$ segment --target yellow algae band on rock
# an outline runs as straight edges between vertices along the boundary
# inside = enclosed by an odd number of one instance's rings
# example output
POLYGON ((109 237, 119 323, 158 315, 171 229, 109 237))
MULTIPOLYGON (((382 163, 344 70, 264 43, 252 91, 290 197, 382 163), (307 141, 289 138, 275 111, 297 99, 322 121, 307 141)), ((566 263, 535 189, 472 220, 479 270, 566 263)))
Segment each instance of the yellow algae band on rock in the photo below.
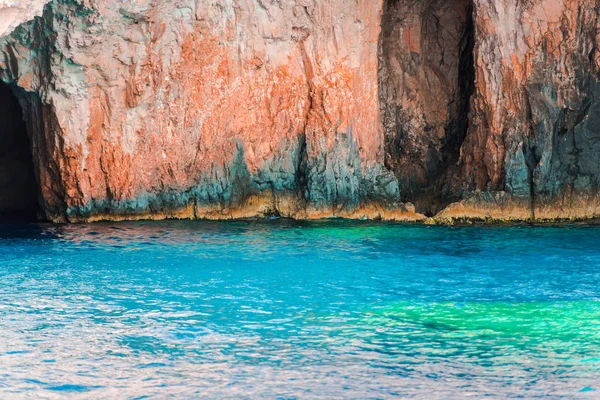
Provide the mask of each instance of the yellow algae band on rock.
MULTIPOLYGON (((279 218, 302 220, 315 220, 335 218, 357 220, 374 220, 404 222, 416 222, 426 220, 425 216, 416 212, 411 204, 404 204, 393 209, 379 204, 373 204, 362 206, 352 211, 327 209, 320 209, 307 207, 296 199, 289 197, 279 197, 275 198, 255 195, 250 197, 240 204, 235 206, 227 207, 212 206, 193 204, 180 208, 170 208, 163 211, 149 211, 145 213, 134 212, 130 213, 120 211, 117 207, 106 213, 95 213, 88 215, 71 214, 68 221, 77 223, 86 222, 114 221, 151 220, 180 219, 201 220, 229 220, 279 218)), ((67 222, 61 219, 54 222, 67 222)))
MULTIPOLYGON (((0 155, 0 192, 24 199, 25 214, 52 221, 77 222, 102 220, 184 218, 230 219, 277 216, 301 219, 342 218, 440 222, 586 219, 598 216, 600 176, 600 52, 600 22, 596 0, 535 1, 503 0, 410 1, 406 0, 218 1, 198 0, 189 4, 167 1, 55 0, 7 0, 0 3, 0 84, 10 96, 0 96, 0 109, 8 109, 8 102, 21 110, 3 116, 11 127, 25 121, 26 144, 14 149, 15 130, 0 128, 0 143, 16 157, 0 155), (17 179, 26 163, 32 170, 27 178, 17 179), (18 182, 35 182, 34 189, 18 182)), ((14 202, 0 198, 0 215, 14 213, 14 202)))

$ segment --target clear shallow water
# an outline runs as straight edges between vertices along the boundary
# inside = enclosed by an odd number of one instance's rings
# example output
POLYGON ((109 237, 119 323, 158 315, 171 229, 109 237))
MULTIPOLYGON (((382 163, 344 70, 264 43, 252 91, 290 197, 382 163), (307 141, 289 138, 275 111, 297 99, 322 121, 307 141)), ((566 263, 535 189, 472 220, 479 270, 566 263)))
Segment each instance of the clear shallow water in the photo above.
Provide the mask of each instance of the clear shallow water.
POLYGON ((572 226, 550 227, 433 227, 347 222, 302 223, 276 221, 247 223, 162 222, 65 226, 0 225, 0 398, 50 397, 119 398, 154 397, 307 398, 320 397, 379 398, 410 396, 423 398, 502 397, 598 398, 600 394, 600 227, 572 226))

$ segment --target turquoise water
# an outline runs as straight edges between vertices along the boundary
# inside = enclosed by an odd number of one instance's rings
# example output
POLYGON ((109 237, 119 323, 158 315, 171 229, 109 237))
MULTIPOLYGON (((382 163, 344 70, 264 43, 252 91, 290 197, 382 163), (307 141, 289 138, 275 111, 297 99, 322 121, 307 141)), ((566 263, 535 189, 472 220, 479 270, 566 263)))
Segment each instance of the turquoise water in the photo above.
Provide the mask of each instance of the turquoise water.
POLYGON ((385 398, 402 395, 421 398, 506 397, 594 398, 600 396, 600 226, 530 227, 441 227, 339 222, 305 223, 269 221, 228 223, 164 222, 64 226, 0 224, 0 398, 62 397, 101 398, 177 397, 282 398, 385 398))

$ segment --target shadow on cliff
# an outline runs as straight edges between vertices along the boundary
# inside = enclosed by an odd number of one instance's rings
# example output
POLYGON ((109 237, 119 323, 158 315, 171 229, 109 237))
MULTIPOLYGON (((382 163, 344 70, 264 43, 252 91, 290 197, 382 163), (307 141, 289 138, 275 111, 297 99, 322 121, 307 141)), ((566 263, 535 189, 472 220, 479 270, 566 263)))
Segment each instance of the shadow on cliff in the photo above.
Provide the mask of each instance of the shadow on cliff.
POLYGON ((427 0, 414 6, 403 0, 385 0, 379 44, 379 96, 381 116, 385 139, 385 165, 398 177, 402 201, 415 203, 417 211, 429 216, 435 215, 449 204, 460 199, 460 185, 453 184, 457 177, 460 150, 469 129, 470 100, 475 90, 475 72, 474 61, 475 31, 472 0, 459 0, 455 2, 443 2, 427 0))
POLYGON ((0 81, 0 220, 33 221, 39 218, 39 195, 38 184, 35 176, 31 142, 23 115, 23 110, 17 98, 10 87, 0 81))

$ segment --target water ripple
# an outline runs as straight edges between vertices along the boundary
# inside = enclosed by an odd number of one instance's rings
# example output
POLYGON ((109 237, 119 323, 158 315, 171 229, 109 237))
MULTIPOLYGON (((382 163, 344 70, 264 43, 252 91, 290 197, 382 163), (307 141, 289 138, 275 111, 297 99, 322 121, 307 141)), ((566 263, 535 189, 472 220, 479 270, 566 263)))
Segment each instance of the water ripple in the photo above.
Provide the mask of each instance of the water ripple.
POLYGON ((260 397, 383 398, 397 396, 420 398, 510 397, 591 398, 599 394, 600 363, 600 227, 576 226, 546 227, 477 227, 453 228, 342 222, 297 223, 286 221, 222 223, 172 222, 60 226, 46 225, 0 225, 0 393, 0 397, 86 398, 201 397, 253 398, 260 397))

